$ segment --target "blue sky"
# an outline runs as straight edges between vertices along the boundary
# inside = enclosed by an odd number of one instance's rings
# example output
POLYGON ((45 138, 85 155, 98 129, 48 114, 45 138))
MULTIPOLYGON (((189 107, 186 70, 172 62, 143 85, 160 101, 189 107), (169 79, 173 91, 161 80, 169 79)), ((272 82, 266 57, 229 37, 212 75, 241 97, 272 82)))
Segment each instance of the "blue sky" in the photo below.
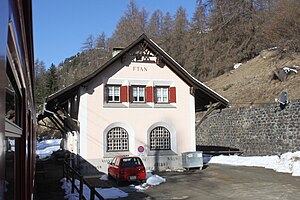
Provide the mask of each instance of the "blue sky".
MULTIPOLYGON (((33 0, 33 21, 34 45, 35 59, 43 60, 48 68, 53 62, 56 66, 65 59, 76 54, 81 50, 82 44, 90 34, 96 36, 104 32, 108 38, 110 37, 114 30, 121 16, 123 16, 129 2, 129 0, 33 0)), ((191 18, 195 10, 196 0, 136 0, 137 5, 140 10, 144 6, 150 15, 154 10, 159 9, 164 13, 169 12, 174 16, 179 6, 185 7, 189 18, 191 18)))

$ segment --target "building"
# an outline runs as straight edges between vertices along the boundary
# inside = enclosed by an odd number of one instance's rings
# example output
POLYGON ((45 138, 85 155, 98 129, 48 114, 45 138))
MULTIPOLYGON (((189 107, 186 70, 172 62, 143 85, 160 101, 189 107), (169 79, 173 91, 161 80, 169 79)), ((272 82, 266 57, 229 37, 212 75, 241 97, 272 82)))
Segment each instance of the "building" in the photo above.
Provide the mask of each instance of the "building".
POLYGON ((79 155, 101 171, 107 171, 107 162, 117 155, 137 155, 141 157, 148 169, 172 169, 181 168, 181 153, 196 150, 195 137, 195 111, 206 111, 210 106, 216 108, 225 108, 229 102, 224 98, 194 78, 162 49, 144 34, 123 50, 118 48, 118 52, 114 52, 114 57, 89 76, 70 86, 48 97, 45 105, 43 114, 39 116, 39 120, 48 117, 67 135, 66 145, 67 149, 79 155))
POLYGON ((24 0, 20 1, 14 0, 1 0, 0 3, 0 199, 15 200, 25 200, 33 198, 35 158, 35 126, 36 122, 34 98, 33 92, 34 84, 34 68, 33 47, 32 24, 32 10, 31 0, 24 0))

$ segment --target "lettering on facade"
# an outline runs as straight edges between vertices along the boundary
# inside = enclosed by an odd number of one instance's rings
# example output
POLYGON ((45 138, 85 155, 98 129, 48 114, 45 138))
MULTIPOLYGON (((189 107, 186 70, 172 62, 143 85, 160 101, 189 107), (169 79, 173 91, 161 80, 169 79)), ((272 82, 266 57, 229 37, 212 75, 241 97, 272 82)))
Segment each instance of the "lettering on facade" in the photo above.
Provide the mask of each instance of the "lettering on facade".
POLYGON ((135 66, 131 69, 134 71, 141 72, 146 72, 147 71, 147 67, 143 67, 135 66))

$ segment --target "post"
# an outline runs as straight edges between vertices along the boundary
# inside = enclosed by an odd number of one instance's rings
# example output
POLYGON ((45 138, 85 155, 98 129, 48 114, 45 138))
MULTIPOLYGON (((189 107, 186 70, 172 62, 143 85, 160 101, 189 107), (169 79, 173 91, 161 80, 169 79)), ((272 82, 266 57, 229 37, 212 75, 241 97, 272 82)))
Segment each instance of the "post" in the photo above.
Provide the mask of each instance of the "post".
POLYGON ((64 161, 63 164, 63 177, 66 177, 65 168, 66 168, 65 163, 64 161))
POLYGON ((72 170, 72 193, 74 193, 75 181, 74 172, 72 170))
POLYGON ((83 199, 83 176, 80 176, 80 185, 79 198, 80 200, 83 199))
POLYGON ((68 162, 64 162, 65 164, 66 176, 66 180, 69 181, 69 167, 67 163, 68 162))
POLYGON ((90 187, 90 200, 94 200, 95 198, 95 191, 94 187, 90 187))

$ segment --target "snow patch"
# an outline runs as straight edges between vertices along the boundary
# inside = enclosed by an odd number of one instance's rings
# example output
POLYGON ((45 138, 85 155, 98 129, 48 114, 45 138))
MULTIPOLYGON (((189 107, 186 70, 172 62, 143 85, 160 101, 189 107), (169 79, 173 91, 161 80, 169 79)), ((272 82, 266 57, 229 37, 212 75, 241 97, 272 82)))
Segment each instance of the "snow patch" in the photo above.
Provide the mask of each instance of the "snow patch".
POLYGON ((234 64, 233 68, 236 69, 237 69, 243 64, 241 63, 237 63, 235 64, 234 64))
MULTIPOLYGON (((105 199, 114 199, 123 198, 128 196, 128 193, 126 193, 119 189, 114 187, 110 188, 104 188, 106 189, 99 188, 95 188, 96 191, 105 199)), ((66 181, 66 178, 62 178, 64 179, 61 179, 62 184, 61 188, 65 190, 65 194, 64 198, 70 200, 78 200, 79 196, 79 194, 75 189, 75 193, 71 193, 71 188, 72 186, 70 182, 66 181)), ((83 196, 87 199, 91 198, 90 197, 90 190, 87 185, 84 184, 83 187, 83 196)), ((75 184, 78 188, 80 184, 79 180, 75 179, 75 184)), ((96 197, 95 195, 95 200, 100 200, 96 197)))
POLYGON ((209 163, 220 164, 224 164, 236 166, 244 166, 263 167, 268 169, 272 169, 278 172, 289 173, 291 173, 293 177, 294 176, 300 176, 300 151, 299 151, 292 153, 290 152, 283 154, 279 157, 280 156, 254 156, 246 157, 234 155, 226 156, 223 155, 212 157, 209 163))
POLYGON ((60 146, 52 146, 45 148, 46 149, 36 150, 36 153, 39 157, 39 159, 43 159, 51 156, 52 153, 60 149, 60 146))
POLYGON ((130 185, 130 187, 134 187, 135 188, 137 192, 141 192, 148 189, 151 186, 156 186, 161 184, 162 183, 166 182, 166 179, 161 177, 160 176, 155 174, 153 176, 152 171, 147 171, 147 178, 146 182, 140 185, 130 185))
POLYGON ((161 177, 157 175, 152 175, 152 176, 148 178, 146 182, 148 185, 155 186, 160 184, 166 182, 166 179, 161 177))
POLYGON ((277 50, 279 48, 275 46, 275 47, 268 48, 267 50, 271 51, 272 50, 277 50))
POLYGON ((153 175, 151 170, 147 170, 146 173, 146 179, 147 179, 153 175))
POLYGON ((101 176, 100 179, 100 180, 107 181, 108 181, 108 176, 105 174, 101 176))
POLYGON ((292 72, 297 73, 297 70, 293 68, 287 67, 283 67, 282 69, 285 73, 289 73, 292 72))
MULTIPOLYGON (((100 188, 96 188, 96 191, 105 199, 114 199, 123 198, 128 196, 128 193, 126 193, 119 189, 114 187, 110 188, 106 188, 104 189, 100 188)), ((95 197, 95 200, 99 198, 97 198, 95 197)))
POLYGON ((52 153, 60 149, 60 144, 62 139, 50 139, 48 140, 43 140, 37 143, 36 148, 36 154, 38 155, 39 159, 43 159, 51 156, 52 153))
POLYGON ((145 184, 134 186, 134 188, 138 191, 136 192, 140 192, 148 189, 149 187, 150 186, 146 183, 143 183, 145 184))

